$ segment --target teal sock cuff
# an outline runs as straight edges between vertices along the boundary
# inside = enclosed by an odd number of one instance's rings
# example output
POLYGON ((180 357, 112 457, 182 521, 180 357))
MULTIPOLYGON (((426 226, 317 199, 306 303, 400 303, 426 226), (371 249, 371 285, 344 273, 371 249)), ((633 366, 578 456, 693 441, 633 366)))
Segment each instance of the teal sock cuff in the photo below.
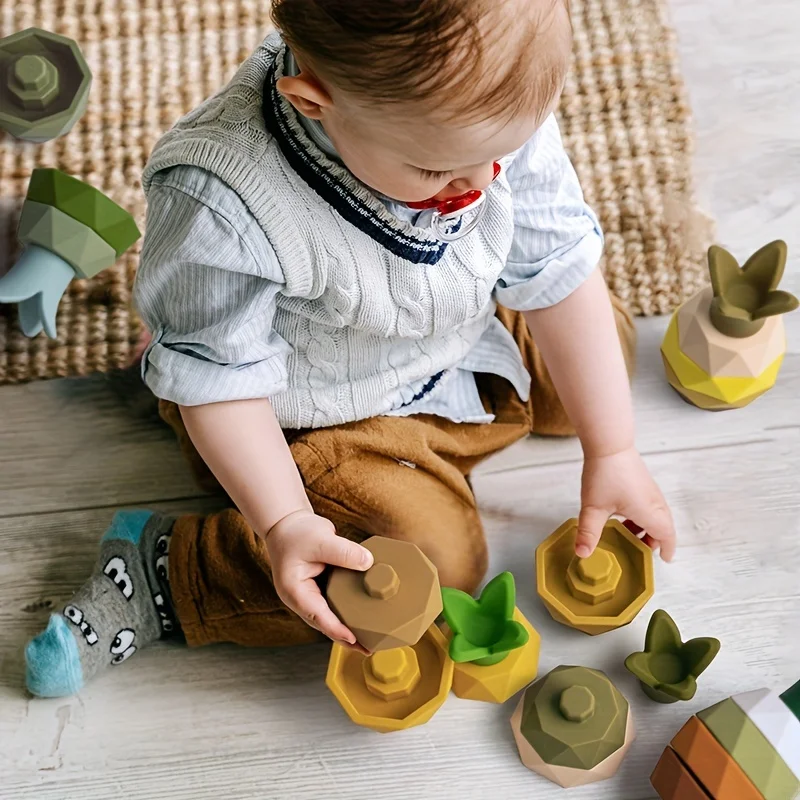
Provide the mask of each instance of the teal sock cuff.
POLYGON ((138 545, 145 527, 147 523, 153 515, 153 512, 144 510, 128 510, 115 513, 109 528, 103 536, 102 541, 121 539, 131 541, 134 545, 138 545))
POLYGON ((26 682, 29 692, 40 697, 60 697, 74 694, 83 687, 83 675, 76 641, 63 617, 53 614, 45 631, 29 642, 25 650, 26 668, 26 682))

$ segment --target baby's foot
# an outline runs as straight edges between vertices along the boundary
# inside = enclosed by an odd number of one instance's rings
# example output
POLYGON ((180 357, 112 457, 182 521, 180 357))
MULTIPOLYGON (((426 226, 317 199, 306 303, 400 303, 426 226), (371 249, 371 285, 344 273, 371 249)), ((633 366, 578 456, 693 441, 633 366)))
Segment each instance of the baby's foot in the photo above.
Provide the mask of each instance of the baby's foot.
POLYGON ((70 600, 61 614, 53 614, 45 631, 32 640, 26 647, 26 682, 30 693, 43 697, 59 697, 75 693, 96 673, 107 666, 119 666, 142 647, 173 631, 176 627, 168 585, 168 554, 173 519, 146 511, 121 511, 116 514, 109 529, 102 537, 99 560, 91 577, 70 600))

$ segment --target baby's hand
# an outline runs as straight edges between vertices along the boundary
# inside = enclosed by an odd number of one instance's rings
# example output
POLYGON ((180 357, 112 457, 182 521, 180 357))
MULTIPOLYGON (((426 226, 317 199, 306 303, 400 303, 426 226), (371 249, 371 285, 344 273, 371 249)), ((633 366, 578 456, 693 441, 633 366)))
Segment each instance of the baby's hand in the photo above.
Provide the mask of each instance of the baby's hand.
POLYGON ((363 650, 356 642, 355 636, 332 612, 314 579, 329 565, 364 571, 372 565, 373 557, 367 549, 356 543, 336 535, 334 524, 310 511, 297 511, 280 520, 269 532, 266 541, 272 567, 274 584, 281 600, 307 623, 335 641, 363 650))
POLYGON ((644 541, 653 549, 660 548, 662 560, 672 561, 676 547, 676 535, 671 513, 661 492, 651 476, 637 450, 632 448, 615 454, 601 457, 586 457, 584 464, 582 483, 582 505, 579 521, 576 548, 576 554, 584 558, 593 552, 601 536, 603 528, 611 515, 622 515, 645 530, 644 541))

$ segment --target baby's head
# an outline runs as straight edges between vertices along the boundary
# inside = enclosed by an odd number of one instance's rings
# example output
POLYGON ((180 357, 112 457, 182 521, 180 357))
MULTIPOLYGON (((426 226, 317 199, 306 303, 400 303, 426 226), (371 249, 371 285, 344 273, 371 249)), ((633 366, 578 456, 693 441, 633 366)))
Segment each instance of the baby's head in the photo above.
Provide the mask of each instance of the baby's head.
POLYGON ((486 187, 493 179, 493 162, 523 145, 557 106, 570 58, 571 32, 568 0, 273 0, 273 18, 293 52, 302 72, 296 77, 282 77, 277 86, 302 115, 321 121, 345 164, 357 178, 380 193, 405 203, 435 197, 443 199, 486 187))

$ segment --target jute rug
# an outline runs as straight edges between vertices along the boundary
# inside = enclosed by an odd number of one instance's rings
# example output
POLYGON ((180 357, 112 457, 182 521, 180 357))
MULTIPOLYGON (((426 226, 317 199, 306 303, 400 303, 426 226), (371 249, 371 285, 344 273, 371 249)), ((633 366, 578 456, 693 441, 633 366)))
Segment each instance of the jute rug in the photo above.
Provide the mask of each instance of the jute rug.
MULTIPOLYGON (((564 138, 581 178, 587 198, 598 212, 607 237, 605 268, 611 288, 639 315, 667 313, 703 282, 703 252, 708 232, 693 204, 689 112, 667 11, 668 0, 572 0, 575 26, 575 65, 566 89, 561 112, 564 138)), ((140 181, 141 170, 156 140, 174 121, 224 84, 269 29, 267 0, 0 0, 0 36, 34 25, 70 36, 79 41, 95 76, 87 113, 69 135, 43 145, 24 144, 0 133, 0 275, 10 267, 17 255, 16 224, 31 172, 37 166, 55 166, 97 186, 134 214, 143 229, 145 208, 140 181)), ((91 281, 73 281, 60 307, 57 340, 22 337, 12 308, 0 305, 0 384, 108 370, 127 366, 140 334, 140 324, 129 302, 139 251, 139 244, 112 268, 91 281)))

